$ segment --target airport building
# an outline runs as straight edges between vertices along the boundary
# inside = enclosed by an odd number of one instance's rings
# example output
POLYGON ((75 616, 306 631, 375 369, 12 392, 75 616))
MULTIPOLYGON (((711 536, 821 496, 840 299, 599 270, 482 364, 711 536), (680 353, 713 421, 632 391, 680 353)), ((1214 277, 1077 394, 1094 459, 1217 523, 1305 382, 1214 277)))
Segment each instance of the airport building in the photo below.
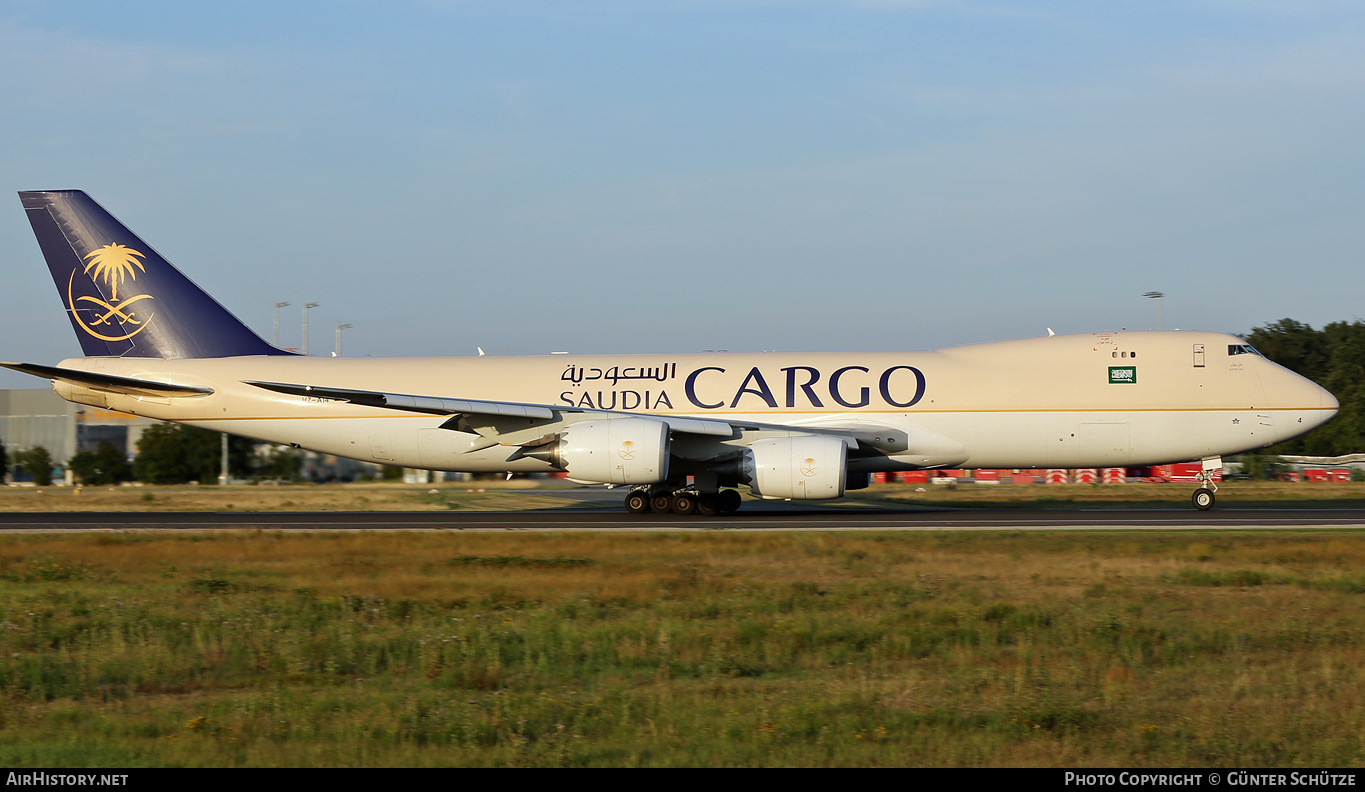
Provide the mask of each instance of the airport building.
MULTIPOLYGON (((52 456, 54 467, 63 469, 76 452, 97 450, 101 442, 109 442, 131 461, 137 453, 137 443, 145 429, 161 422, 149 418, 67 402, 50 389, 0 389, 0 437, 12 470, 17 452, 38 446, 46 448, 52 456)), ((304 452, 301 477, 308 481, 353 480, 366 476, 379 477, 379 465, 310 452, 304 452)), ((9 482, 11 471, 0 471, 0 481, 9 482)), ((416 483, 444 480, 439 476, 431 476, 416 483)), ((410 478, 419 471, 409 471, 410 478)), ((263 451, 269 444, 262 444, 263 451)))
POLYGON ((131 457, 135 452, 137 442, 144 430, 158 422, 148 418, 71 403, 63 399, 50 389, 0 390, 0 438, 11 462, 16 452, 38 446, 45 447, 51 454, 55 465, 62 466, 77 452, 98 449, 100 442, 108 442, 131 457))

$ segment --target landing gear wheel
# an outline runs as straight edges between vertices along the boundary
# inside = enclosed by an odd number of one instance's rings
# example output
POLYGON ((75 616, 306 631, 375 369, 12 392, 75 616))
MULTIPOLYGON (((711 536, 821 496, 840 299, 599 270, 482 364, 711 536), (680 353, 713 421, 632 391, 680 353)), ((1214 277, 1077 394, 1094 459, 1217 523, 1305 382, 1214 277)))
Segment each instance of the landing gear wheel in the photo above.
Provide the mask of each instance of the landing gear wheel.
POLYGON ((1192 496, 1192 502, 1195 507, 1203 512, 1209 510, 1214 506, 1215 500, 1214 492, 1210 488, 1201 487, 1194 492, 1192 496))
POLYGON ((710 517, 717 516, 720 512, 719 503, 720 500, 717 493, 701 493, 697 499, 697 512, 703 516, 710 517))
POLYGON ((736 490, 731 489, 729 490, 722 490, 718 495, 718 507, 720 512, 726 514, 735 512, 741 506, 741 497, 736 490))
POLYGON ((650 500, 646 492, 639 491, 629 492, 625 499, 625 505, 628 511, 633 514, 644 514, 648 513, 652 510, 650 500))
POLYGON ((673 500, 669 493, 654 495, 650 500, 650 504, 653 511, 659 513, 667 513, 672 510, 673 500))
POLYGON ((685 492, 679 493, 672 498, 672 511, 677 514, 685 516, 693 514, 697 510, 698 504, 697 496, 692 493, 685 492))

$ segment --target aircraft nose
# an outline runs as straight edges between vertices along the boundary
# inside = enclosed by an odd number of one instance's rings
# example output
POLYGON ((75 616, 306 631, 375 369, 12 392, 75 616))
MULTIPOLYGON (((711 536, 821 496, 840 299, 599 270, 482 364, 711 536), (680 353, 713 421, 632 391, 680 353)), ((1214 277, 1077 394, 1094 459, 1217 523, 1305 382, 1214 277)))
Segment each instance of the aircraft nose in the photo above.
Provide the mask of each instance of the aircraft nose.
POLYGON ((1335 416, 1340 404, 1334 395, 1314 382, 1286 368, 1272 363, 1262 381, 1269 408, 1280 411, 1276 420, 1278 440, 1282 442, 1307 432, 1325 423, 1335 416))
POLYGON ((1307 431, 1324 424, 1336 415, 1339 409, 1339 402, 1333 394, 1313 381, 1299 375, 1288 372, 1293 379, 1283 391, 1284 405, 1300 413, 1302 420, 1302 430, 1307 431))
POLYGON ((1332 393, 1321 387, 1314 384, 1318 391, 1319 395, 1319 406, 1323 413, 1323 417, 1320 423, 1324 423, 1336 415, 1340 406, 1338 399, 1332 393))

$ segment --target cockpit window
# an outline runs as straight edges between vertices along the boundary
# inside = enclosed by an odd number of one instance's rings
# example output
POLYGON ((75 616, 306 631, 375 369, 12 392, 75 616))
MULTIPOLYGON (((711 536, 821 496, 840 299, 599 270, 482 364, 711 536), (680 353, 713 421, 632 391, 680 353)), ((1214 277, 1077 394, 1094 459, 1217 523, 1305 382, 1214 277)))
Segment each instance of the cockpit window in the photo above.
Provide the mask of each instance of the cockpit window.
POLYGON ((1228 347, 1228 354, 1231 356, 1247 354, 1251 354, 1260 356, 1260 353, 1251 346, 1244 344, 1230 344, 1228 347))

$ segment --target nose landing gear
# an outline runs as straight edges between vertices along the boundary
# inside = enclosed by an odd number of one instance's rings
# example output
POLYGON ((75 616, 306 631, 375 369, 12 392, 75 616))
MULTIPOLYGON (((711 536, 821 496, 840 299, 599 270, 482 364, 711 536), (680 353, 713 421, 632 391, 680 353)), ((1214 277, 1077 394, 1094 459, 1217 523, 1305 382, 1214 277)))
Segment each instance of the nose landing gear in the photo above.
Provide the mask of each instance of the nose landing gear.
POLYGON ((1206 511, 1212 509, 1216 501, 1215 494, 1217 487, 1215 480, 1215 473, 1221 473, 1222 467, 1221 458, 1216 458, 1202 460, 1202 471, 1196 476, 1201 485, 1192 495, 1192 503, 1197 510, 1206 511))

